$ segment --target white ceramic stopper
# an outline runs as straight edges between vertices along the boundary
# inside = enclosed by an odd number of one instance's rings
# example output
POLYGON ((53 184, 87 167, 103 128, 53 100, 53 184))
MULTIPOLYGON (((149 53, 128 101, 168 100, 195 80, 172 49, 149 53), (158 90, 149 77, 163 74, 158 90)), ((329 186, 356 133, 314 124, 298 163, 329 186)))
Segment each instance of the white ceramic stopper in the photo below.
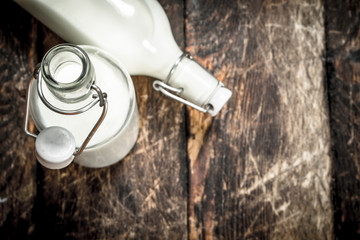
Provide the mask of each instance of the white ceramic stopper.
POLYGON ((208 103, 212 106, 212 109, 209 110, 209 114, 214 117, 222 108, 232 95, 232 92, 228 89, 226 87, 220 86, 215 90, 208 103))
POLYGON ((37 137, 35 143, 36 152, 36 156, 39 162, 44 166, 50 169, 59 169, 63 168, 67 166, 71 163, 74 158, 73 154, 75 150, 75 141, 74 137, 71 132, 64 128, 60 127, 50 127, 41 131, 37 137))
POLYGON ((204 107, 208 104, 210 104, 212 108, 208 111, 211 116, 215 116, 227 102, 233 93, 228 89, 223 86, 217 79, 204 69, 200 64, 195 61, 188 58, 182 58, 182 59, 178 67, 174 71, 171 78, 169 79, 168 84, 173 87, 182 89, 180 95, 191 102, 196 104, 196 105, 204 107))

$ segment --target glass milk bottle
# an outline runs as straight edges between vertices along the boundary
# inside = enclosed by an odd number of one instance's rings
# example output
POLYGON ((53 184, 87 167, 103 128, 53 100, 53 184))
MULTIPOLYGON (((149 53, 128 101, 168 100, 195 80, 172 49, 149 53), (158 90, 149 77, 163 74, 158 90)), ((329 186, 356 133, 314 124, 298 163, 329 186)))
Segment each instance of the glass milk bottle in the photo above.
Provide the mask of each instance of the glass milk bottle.
POLYGON ((215 116, 229 99, 232 93, 219 81, 210 74, 189 56, 181 51, 173 38, 169 22, 165 13, 160 4, 155 0, 22 0, 15 1, 65 40, 72 43, 93 45, 113 53, 132 75, 148 75, 160 80, 156 80, 153 85, 155 89, 177 100, 215 116))
POLYGON ((61 44, 54 47, 47 52, 29 84, 25 125, 25 130, 27 134, 35 138, 36 157, 41 164, 52 169, 57 169, 65 167, 73 161, 87 167, 104 167, 120 161, 132 148, 136 141, 138 133, 138 113, 133 84, 129 75, 117 60, 104 51, 92 46, 79 46, 68 44, 61 44), (29 115, 40 133, 36 135, 28 130, 29 115))

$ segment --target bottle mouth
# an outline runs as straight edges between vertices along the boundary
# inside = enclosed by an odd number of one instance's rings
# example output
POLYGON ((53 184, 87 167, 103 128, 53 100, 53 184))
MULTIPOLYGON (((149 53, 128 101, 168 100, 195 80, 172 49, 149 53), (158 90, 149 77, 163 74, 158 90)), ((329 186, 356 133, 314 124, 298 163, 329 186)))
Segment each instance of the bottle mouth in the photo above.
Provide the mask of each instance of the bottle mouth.
POLYGON ((68 44, 61 44, 54 47, 47 52, 44 57, 41 66, 41 70, 43 78, 50 91, 57 97, 61 99, 73 100, 82 98, 88 94, 92 83, 94 82, 94 78, 93 69, 89 58, 85 51, 76 45, 68 44))

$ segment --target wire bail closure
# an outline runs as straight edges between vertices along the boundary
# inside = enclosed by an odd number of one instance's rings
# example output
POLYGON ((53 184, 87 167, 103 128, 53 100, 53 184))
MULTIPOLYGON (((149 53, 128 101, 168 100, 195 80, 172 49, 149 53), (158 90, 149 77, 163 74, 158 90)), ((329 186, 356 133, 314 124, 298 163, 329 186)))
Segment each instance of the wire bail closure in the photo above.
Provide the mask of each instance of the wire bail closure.
POLYGON ((54 106, 49 102, 47 100, 44 94, 43 95, 42 84, 43 80, 42 80, 40 68, 40 63, 35 68, 28 85, 26 104, 26 108, 24 128, 26 134, 36 139, 38 135, 37 135, 29 131, 28 127, 29 121, 30 95, 31 97, 31 85, 34 79, 37 81, 37 88, 39 96, 42 101, 48 108, 57 113, 65 115, 75 115, 80 114, 89 110, 99 102, 99 106, 103 108, 103 110, 98 120, 82 144, 80 148, 76 148, 76 149, 73 155, 77 155, 81 154, 86 147, 89 142, 100 126, 104 119, 106 115, 108 109, 107 94, 102 92, 98 86, 94 84, 91 85, 91 89, 96 92, 92 95, 93 99, 91 102, 80 108, 72 110, 66 110, 60 109, 54 106))
POLYGON ((209 103, 204 106, 206 107, 200 106, 185 99, 179 96, 183 91, 183 89, 181 88, 177 88, 173 87, 168 84, 170 80, 176 69, 184 58, 188 58, 191 60, 193 60, 192 56, 188 53, 184 52, 176 61, 174 65, 172 67, 165 81, 157 80, 154 81, 152 87, 153 85, 154 90, 162 92, 165 95, 173 99, 191 107, 199 111, 207 113, 212 107, 209 103))

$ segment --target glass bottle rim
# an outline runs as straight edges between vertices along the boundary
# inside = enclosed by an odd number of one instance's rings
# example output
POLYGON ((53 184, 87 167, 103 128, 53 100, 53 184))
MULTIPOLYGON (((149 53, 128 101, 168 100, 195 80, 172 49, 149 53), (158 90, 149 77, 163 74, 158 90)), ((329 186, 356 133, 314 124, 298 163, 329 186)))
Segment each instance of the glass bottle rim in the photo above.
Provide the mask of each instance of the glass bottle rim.
POLYGON ((90 60, 88 56, 85 51, 76 45, 71 44, 67 43, 63 43, 55 46, 52 48, 44 55, 41 66, 41 72, 44 79, 47 84, 54 88, 58 90, 75 90, 81 88, 86 81, 86 77, 91 71, 91 65, 90 60), (69 83, 65 83, 57 81, 53 75, 51 68, 51 63, 55 56, 64 52, 68 52, 78 57, 79 61, 81 65, 81 72, 77 78, 69 83))

